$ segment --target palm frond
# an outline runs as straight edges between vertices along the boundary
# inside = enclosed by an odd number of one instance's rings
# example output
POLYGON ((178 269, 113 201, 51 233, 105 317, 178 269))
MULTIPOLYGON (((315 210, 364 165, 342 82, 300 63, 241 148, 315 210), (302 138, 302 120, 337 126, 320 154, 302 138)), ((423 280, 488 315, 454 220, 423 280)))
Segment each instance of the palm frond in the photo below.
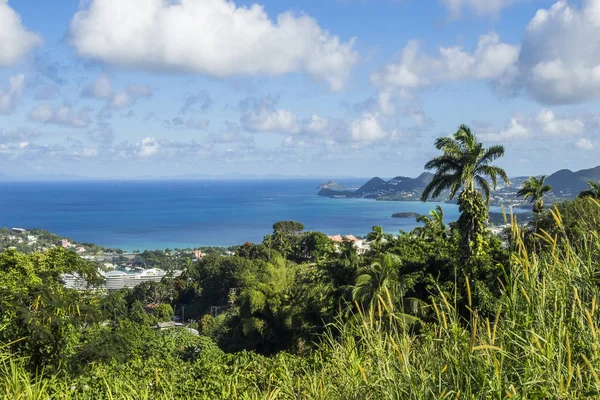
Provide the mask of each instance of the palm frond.
POLYGON ((486 180, 480 176, 475 176, 475 180, 483 194, 484 199, 489 203, 491 192, 490 186, 487 180, 486 180))

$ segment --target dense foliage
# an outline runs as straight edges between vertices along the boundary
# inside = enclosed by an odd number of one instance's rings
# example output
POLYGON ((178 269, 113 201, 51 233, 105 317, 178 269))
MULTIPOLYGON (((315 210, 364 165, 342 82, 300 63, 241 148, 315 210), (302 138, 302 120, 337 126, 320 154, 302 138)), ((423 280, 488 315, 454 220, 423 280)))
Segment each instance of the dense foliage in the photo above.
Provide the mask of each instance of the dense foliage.
MULTIPOLYGON (((76 270, 94 280, 94 273, 74 254, 61 249, 26 256, 13 251, 0 254, 0 267, 4 284, 2 313, 5 323, 0 331, 5 345, 0 351, 0 380, 5 398, 208 398, 455 398, 461 396, 480 398, 587 398, 600 392, 600 358, 598 354, 600 243, 600 223, 600 202, 587 198, 557 207, 544 214, 544 226, 540 238, 544 245, 529 249, 520 228, 514 224, 508 249, 489 236, 489 262, 470 276, 460 263, 460 239, 457 227, 446 230, 434 211, 417 231, 384 238, 378 248, 360 257, 343 246, 320 260, 300 263, 284 258, 278 250, 250 252, 257 258, 209 256, 194 265, 188 276, 111 293, 107 296, 69 291, 60 286, 59 273, 76 270), (163 331, 153 330, 153 324, 172 315, 170 311, 145 310, 146 303, 163 302, 179 307, 201 300, 205 289, 225 311, 199 318, 200 337, 180 328, 163 331), (235 294, 225 289, 236 286, 235 294)), ((289 258, 304 258, 299 253, 289 258)))
MULTIPOLYGON (((110 293, 64 289, 60 275, 75 272, 93 284, 99 282, 96 267, 61 247, 28 255, 12 250, 0 253, 0 392, 4 398, 110 399, 235 398, 397 399, 462 398, 584 398, 600 396, 600 306, 600 202, 590 195, 539 212, 534 225, 518 225, 513 215, 511 229, 501 239, 488 232, 486 197, 469 180, 455 180, 450 187, 454 192, 463 187, 460 220, 446 225, 441 207, 417 219, 423 224, 412 231, 392 235, 375 226, 367 238, 371 250, 359 255, 353 241, 334 242, 320 232, 305 232, 302 224, 292 221, 277 222, 261 244, 246 243, 232 256, 209 254, 196 261, 186 260, 184 274, 110 293), (188 328, 157 329, 176 316, 184 320, 188 328)), ((490 154, 462 129, 475 166, 482 155, 490 154)), ((160 262, 162 254, 148 252, 141 259, 160 262)), ((501 152, 497 147, 487 161, 495 159, 501 152)))

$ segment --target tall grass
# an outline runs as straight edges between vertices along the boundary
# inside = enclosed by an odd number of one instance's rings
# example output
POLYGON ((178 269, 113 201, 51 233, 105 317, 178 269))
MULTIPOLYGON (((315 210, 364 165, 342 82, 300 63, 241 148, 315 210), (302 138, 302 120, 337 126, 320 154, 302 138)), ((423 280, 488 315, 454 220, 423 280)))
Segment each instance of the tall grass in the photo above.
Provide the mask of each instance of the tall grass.
MULTIPOLYGON (((410 322, 387 293, 369 310, 360 310, 351 321, 341 321, 325 336, 319 348, 308 361, 296 362, 293 356, 268 358, 266 369, 241 356, 223 378, 223 391, 209 396, 201 390, 214 376, 197 376, 195 386, 199 394, 180 392, 176 383, 167 380, 159 391, 126 376, 102 381, 101 396, 108 399, 190 398, 351 399, 502 399, 549 398, 572 399, 600 397, 600 294, 598 280, 600 269, 600 232, 588 232, 583 239, 573 243, 564 235, 554 237, 542 231, 537 238, 546 250, 532 253, 526 248, 521 230, 513 220, 513 249, 509 268, 502 276, 502 292, 495 315, 485 316, 471 308, 467 320, 461 317, 453 302, 440 292, 432 302, 436 322, 422 325, 417 335, 412 331, 410 322)), ((0 393, 4 398, 25 399, 60 398, 98 398, 72 389, 67 382, 56 377, 42 378, 32 377, 3 349, 0 358, 0 393)), ((562 226, 561 214, 552 210, 556 225, 562 226)), ((471 286, 466 277, 470 306, 471 286)), ((166 380, 157 373, 156 380, 166 380)))
MULTIPOLYGON (((411 333, 389 299, 380 299, 379 307, 359 316, 359 323, 338 325, 342 333, 339 338, 328 337, 322 352, 331 355, 321 369, 306 373, 313 379, 317 374, 319 382, 304 386, 308 397, 349 399, 370 398, 410 399, 443 398, 584 398, 600 396, 599 302, 598 277, 600 270, 600 238, 598 232, 589 232, 576 244, 563 237, 552 237, 543 231, 538 235, 547 251, 541 254, 529 253, 524 244, 523 235, 518 225, 513 222, 514 249, 497 311, 493 317, 483 317, 472 309, 469 323, 462 322, 452 302, 441 294, 432 302, 437 320, 416 337, 411 333)), ((553 209, 554 219, 559 227, 563 224, 560 215, 553 209)), ((287 387, 285 393, 291 398, 295 397, 293 387, 287 387)))

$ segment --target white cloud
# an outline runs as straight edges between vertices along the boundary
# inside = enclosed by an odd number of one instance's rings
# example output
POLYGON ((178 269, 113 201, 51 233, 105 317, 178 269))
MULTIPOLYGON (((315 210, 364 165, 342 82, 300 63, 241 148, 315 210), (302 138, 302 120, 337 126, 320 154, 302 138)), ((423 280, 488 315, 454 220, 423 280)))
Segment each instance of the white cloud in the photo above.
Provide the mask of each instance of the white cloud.
MULTIPOLYGON (((8 87, 6 88, 0 88, 0 114, 10 114, 14 109, 17 103, 21 97, 24 85, 24 74, 13 75, 9 80, 8 87)), ((0 7, 1 9, 1 2, 0 7)))
POLYGON ((297 133, 299 128, 295 114, 290 111, 283 109, 275 109, 267 105, 263 105, 253 110, 249 113, 243 116, 241 121, 244 128, 245 129, 250 132, 266 132, 289 133, 297 133))
POLYGON ((517 115, 510 119, 505 128, 500 130, 490 127, 481 130, 478 135, 482 140, 494 142, 509 142, 534 139, 565 139, 574 136, 582 135, 585 130, 586 125, 582 119, 578 118, 557 117, 553 111, 544 109, 533 115, 517 115))
MULTIPOLYGON (((396 96, 411 94, 416 89, 447 81, 482 80, 490 82, 499 93, 505 92, 514 94, 516 89, 525 88, 530 95, 542 104, 570 104, 586 102, 600 97, 600 46, 597 39, 600 35, 600 0, 583 0, 580 7, 571 4, 566 0, 559 0, 547 9, 539 9, 529 23, 520 46, 502 43, 496 33, 480 36, 477 47, 471 52, 464 51, 462 47, 440 47, 438 55, 428 55, 420 51, 418 42, 410 40, 402 52, 398 62, 388 64, 371 76, 371 82, 378 89, 380 110, 386 114, 394 114, 396 96)), ((479 13, 497 12, 503 6, 517 1, 446 0, 445 3, 451 11, 458 12, 467 7, 479 13)))
POLYGON ((356 120, 351 124, 350 133, 352 140, 356 142, 371 143, 379 141, 383 139, 387 136, 386 132, 382 128, 376 115, 370 114, 365 114, 360 119, 356 120))
POLYGON ((386 114, 392 114, 396 111, 393 102, 395 94, 406 96, 413 90, 442 82, 467 80, 512 81, 512 77, 517 73, 516 64, 519 54, 519 46, 510 45, 502 42, 496 33, 479 36, 477 47, 471 52, 466 52, 461 46, 449 47, 440 47, 439 54, 435 57, 424 54, 420 51, 419 43, 415 41, 410 41, 401 53, 399 62, 389 64, 371 75, 371 83, 379 90, 379 104, 382 111, 386 114))
POLYGON ((440 48, 440 53, 444 64, 447 70, 447 75, 450 80, 479 79, 490 80, 498 79, 507 73, 511 72, 514 67, 519 55, 519 47, 501 42, 499 36, 494 33, 480 36, 477 47, 472 54, 463 51, 462 47, 440 48))
POLYGON ((136 144, 137 151, 137 155, 142 158, 149 157, 155 155, 158 151, 160 147, 159 143, 158 143, 154 137, 147 137, 142 139, 139 143, 136 144))
POLYGON ((429 69, 433 67, 438 68, 440 62, 419 53, 419 42, 411 40, 403 50, 402 50, 399 63, 392 63, 385 66, 382 70, 371 75, 371 82, 377 87, 388 87, 404 89, 414 89, 428 85, 432 82, 423 74, 429 69))
POLYGON ((321 117, 315 114, 313 114, 309 119, 303 121, 303 125, 302 130, 309 134, 321 135, 327 133, 330 127, 330 119, 321 117))
POLYGON ((540 9, 528 25, 523 41, 519 63, 519 67, 526 86, 531 95, 539 101, 546 104, 559 104, 583 102, 600 96, 600 52, 598 42, 600 35, 600 0, 584 0, 581 8, 571 7, 566 0, 560 0, 548 9, 540 9))
POLYGON ((520 118, 513 117, 504 129, 497 130, 492 127, 486 131, 478 134, 479 138, 485 141, 498 142, 507 142, 531 139, 533 136, 531 132, 524 126, 520 118))
POLYGON ((578 148, 589 151, 594 149, 597 146, 590 140, 585 138, 581 138, 577 140, 575 144, 577 148, 578 148))
POLYGON ((542 131, 544 133, 551 136, 571 136, 581 134, 583 131, 585 126, 583 120, 576 118, 572 119, 564 118, 557 118, 553 112, 549 110, 542 110, 535 116, 535 121, 542 131))
POLYGON ((72 19, 70 33, 70 40, 80 56, 104 61, 108 63, 147 70, 163 70, 188 71, 219 77, 225 77, 243 74, 252 75, 278 75, 296 72, 304 72, 328 83, 332 90, 342 89, 352 67, 359 57, 353 48, 354 39, 344 43, 337 37, 322 29, 314 19, 306 15, 297 16, 288 12, 279 15, 276 20, 271 20, 262 7, 256 4, 249 7, 237 7, 233 2, 224 0, 182 0, 178 1, 150 0, 91 0, 88 5, 78 11, 72 19))
POLYGON ((450 11, 452 15, 456 17, 460 15, 464 9, 469 8, 479 15, 496 15, 499 11, 523 0, 441 0, 442 4, 450 11))
POLYGON ((30 51, 35 47, 41 45, 43 41, 42 37, 27 30, 21 23, 20 15, 13 10, 9 5, 7 0, 0 0, 0 66, 7 66, 16 64, 30 51))
POLYGON ((81 109, 78 113, 69 106, 65 106, 55 107, 50 104, 40 104, 30 111, 29 116, 30 120, 46 124, 52 124, 74 128, 84 128, 88 126, 90 122, 89 112, 85 109, 81 109))
POLYGON ((111 97, 113 92, 112 86, 112 82, 110 76, 106 74, 100 74, 96 79, 96 80, 86 87, 83 92, 83 95, 87 97, 91 97, 99 99, 107 99, 111 97))

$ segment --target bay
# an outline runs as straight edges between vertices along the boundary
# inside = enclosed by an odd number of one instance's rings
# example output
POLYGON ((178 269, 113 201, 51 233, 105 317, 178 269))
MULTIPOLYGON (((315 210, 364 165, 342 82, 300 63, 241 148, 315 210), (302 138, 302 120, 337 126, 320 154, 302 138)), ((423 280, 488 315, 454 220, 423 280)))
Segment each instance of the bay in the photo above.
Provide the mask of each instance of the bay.
MULTIPOLYGON (((227 246, 260 241, 267 234, 271 233, 273 223, 282 220, 295 220, 303 223, 307 230, 324 232, 330 235, 341 234, 366 235, 374 225, 381 225, 386 232, 393 233, 414 228, 417 224, 413 218, 391 218, 394 212, 414 212, 425 215, 439 203, 405 202, 385 202, 366 199, 331 199, 317 196, 318 186, 323 180, 311 179, 288 179, 284 180, 214 180, 164 181, 0 182, 0 226, 44 229, 80 242, 88 242, 109 247, 121 248, 128 251, 150 249, 181 248, 203 246, 227 246)), ((442 204, 447 222, 458 219, 457 205, 442 204)), ((347 187, 359 187, 365 180, 337 180, 347 187)))

